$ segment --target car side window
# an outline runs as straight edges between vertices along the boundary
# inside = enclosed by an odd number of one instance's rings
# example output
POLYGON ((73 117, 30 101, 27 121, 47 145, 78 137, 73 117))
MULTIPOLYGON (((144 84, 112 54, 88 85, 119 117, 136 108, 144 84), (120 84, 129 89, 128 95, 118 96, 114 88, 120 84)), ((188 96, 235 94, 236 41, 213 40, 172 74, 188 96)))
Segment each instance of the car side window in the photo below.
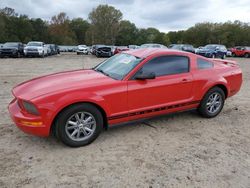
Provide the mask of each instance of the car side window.
POLYGON ((153 59, 146 63, 137 74, 139 74, 145 72, 154 72, 156 76, 157 77, 166 75, 170 75, 184 73, 189 72, 189 58, 185 56, 161 56, 153 59))
POLYGON ((208 69, 213 67, 213 63, 209 61, 199 58, 197 60, 197 65, 198 69, 208 69))

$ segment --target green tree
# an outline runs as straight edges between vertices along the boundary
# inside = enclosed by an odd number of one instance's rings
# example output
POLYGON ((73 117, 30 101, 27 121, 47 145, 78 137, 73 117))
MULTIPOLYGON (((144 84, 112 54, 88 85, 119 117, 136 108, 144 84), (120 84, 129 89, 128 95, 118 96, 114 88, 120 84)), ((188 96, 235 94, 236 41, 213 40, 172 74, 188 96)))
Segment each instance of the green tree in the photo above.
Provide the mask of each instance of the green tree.
POLYGON ((83 18, 75 18, 77 19, 73 19, 70 23, 70 27, 75 34, 77 43, 80 44, 86 44, 86 41, 87 43, 85 36, 86 38, 86 33, 90 26, 90 25, 87 21, 82 19, 83 18))
POLYGON ((49 27, 49 33, 51 37, 51 41, 54 43, 61 44, 65 44, 72 45, 76 44, 76 38, 75 34, 70 27, 70 21, 67 15, 65 15, 67 14, 62 12, 57 15, 52 17, 50 26, 49 27))
POLYGON ((140 44, 149 43, 159 43, 163 44, 164 42, 164 33, 161 33, 158 29, 154 28, 148 28, 146 29, 140 29, 138 33, 137 42, 137 44, 142 45, 140 44))
POLYGON ((136 24, 129 22, 131 21, 123 20, 122 20, 119 25, 119 28, 118 33, 116 37, 116 45, 126 45, 136 44, 136 39, 138 34, 138 30, 135 25, 136 24))
POLYGON ((91 24, 91 28, 93 43, 113 44, 115 44, 115 40, 118 33, 119 24, 122 18, 122 14, 120 10, 115 9, 113 6, 103 5, 99 5, 98 7, 92 10, 93 11, 89 13, 89 19, 91 24))
POLYGON ((50 38, 48 30, 48 23, 39 18, 35 19, 31 19, 30 22, 32 26, 33 30, 33 31, 32 35, 31 40, 40 41, 42 41, 46 43, 50 43, 50 38))

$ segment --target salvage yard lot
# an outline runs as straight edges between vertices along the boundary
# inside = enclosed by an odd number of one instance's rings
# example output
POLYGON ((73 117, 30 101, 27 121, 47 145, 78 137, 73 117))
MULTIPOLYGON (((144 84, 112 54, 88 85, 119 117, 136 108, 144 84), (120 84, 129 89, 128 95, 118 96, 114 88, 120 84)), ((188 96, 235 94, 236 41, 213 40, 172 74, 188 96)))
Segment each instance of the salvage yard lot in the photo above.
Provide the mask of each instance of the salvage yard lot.
POLYGON ((233 58, 239 62, 243 72, 244 79, 241 91, 235 96, 227 100, 221 114, 213 119, 206 119, 202 118, 194 112, 188 112, 169 115, 130 125, 116 127, 104 132, 89 146, 78 148, 70 148, 63 145, 52 137, 48 138, 41 138, 24 134, 11 122, 7 109, 7 105, 12 99, 11 91, 12 87, 21 82, 35 77, 61 71, 92 67, 104 60, 90 55, 84 56, 79 56, 72 54, 62 54, 55 57, 39 58, 0 59, 0 187, 133 187, 221 187, 250 187, 250 59, 240 58, 233 58))

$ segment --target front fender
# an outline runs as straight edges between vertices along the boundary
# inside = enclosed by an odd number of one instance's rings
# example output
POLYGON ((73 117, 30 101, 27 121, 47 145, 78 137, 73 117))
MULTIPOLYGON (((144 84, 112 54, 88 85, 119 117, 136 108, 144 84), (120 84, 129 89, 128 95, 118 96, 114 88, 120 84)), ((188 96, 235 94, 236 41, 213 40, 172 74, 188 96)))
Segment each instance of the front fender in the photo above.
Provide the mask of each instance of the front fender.
POLYGON ((109 106, 108 105, 105 101, 103 97, 96 94, 92 92, 76 91, 72 91, 68 93, 54 95, 52 96, 44 97, 40 99, 36 99, 35 104, 38 104, 38 107, 43 117, 46 121, 46 125, 51 126, 54 120, 58 113, 59 113, 65 108, 73 104, 86 102, 87 103, 92 103, 97 106, 103 109, 105 113, 109 116, 110 112, 109 106))

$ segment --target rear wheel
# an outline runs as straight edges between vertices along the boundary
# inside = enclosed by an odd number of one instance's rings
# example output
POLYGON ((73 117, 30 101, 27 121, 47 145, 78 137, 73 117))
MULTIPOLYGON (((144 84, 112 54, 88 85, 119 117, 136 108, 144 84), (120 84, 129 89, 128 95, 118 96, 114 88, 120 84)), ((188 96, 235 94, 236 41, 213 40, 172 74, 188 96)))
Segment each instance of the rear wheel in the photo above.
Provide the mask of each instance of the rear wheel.
POLYGON ((243 56, 246 58, 249 58, 250 54, 249 56, 249 53, 247 53, 243 56))
POLYGON ((199 113, 204 117, 208 118, 212 118, 218 115, 221 111, 224 105, 225 98, 225 94, 223 90, 222 89, 218 87, 213 87, 215 88, 210 89, 205 95, 202 100, 200 105, 198 109, 199 113))
POLYGON ((72 147, 76 147, 83 146, 89 144, 95 140, 97 138, 101 131, 103 126, 103 118, 101 112, 94 106, 90 104, 77 104, 63 111, 59 116, 56 122, 56 134, 59 139, 65 144, 72 147))

